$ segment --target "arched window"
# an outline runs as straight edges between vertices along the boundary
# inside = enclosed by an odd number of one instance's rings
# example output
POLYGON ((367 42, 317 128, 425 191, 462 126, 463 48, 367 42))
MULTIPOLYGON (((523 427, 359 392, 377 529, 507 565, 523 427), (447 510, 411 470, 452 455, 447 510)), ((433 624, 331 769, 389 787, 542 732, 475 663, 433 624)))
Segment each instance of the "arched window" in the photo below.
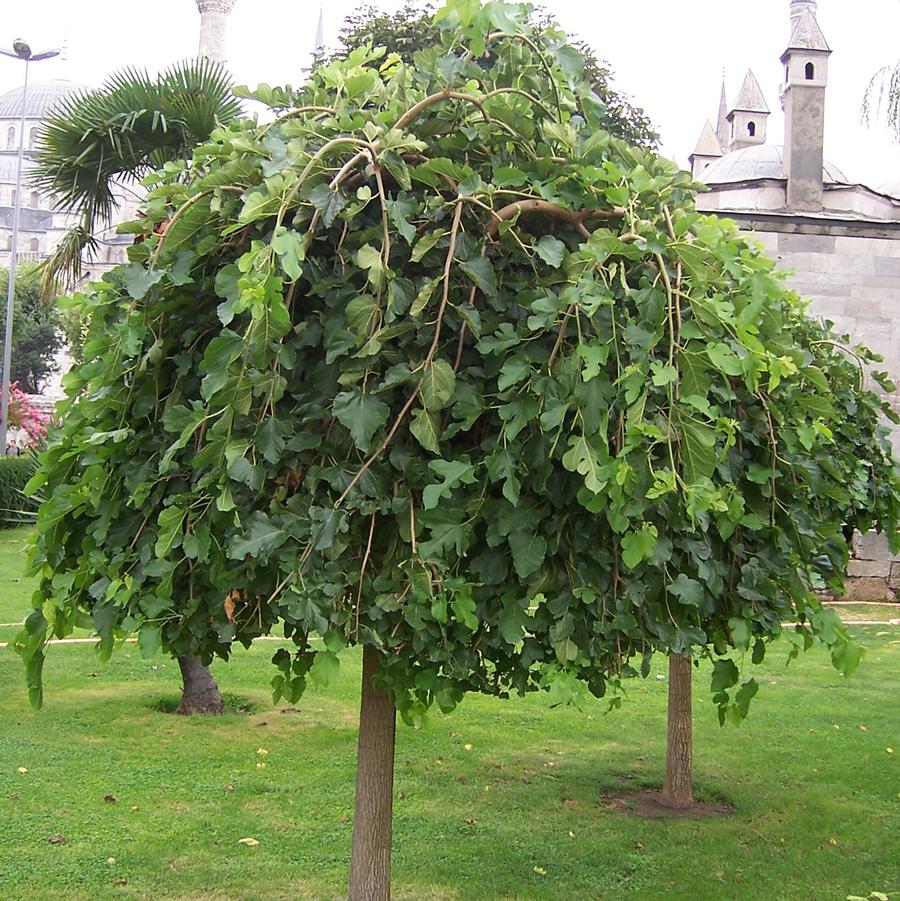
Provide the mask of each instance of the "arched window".
POLYGON ((815 80, 815 67, 813 62, 808 62, 805 66, 805 80, 815 80))
POLYGON ((13 149, 15 146, 16 135, 16 131, 14 127, 9 127, 7 134, 7 149, 13 149))
POLYGON ((29 147, 34 148, 37 142, 37 139, 40 131, 39 127, 36 126, 31 129, 29 137, 29 147))
POLYGON ((30 252, 39 252, 40 247, 39 238, 33 238, 30 242, 30 252))
POLYGON ((754 121, 749 121, 747 127, 748 136, 753 137, 756 135, 756 125, 754 121))
POLYGON ((13 247, 13 240, 11 235, 8 235, 6 241, 6 249, 7 251, 11 251, 13 247))
POLYGON ((38 192, 33 192, 31 195, 31 207, 35 209, 40 209, 40 196, 38 192))
POLYGON ((11 193, 11 201, 10 203, 11 207, 15 207, 17 200, 17 192, 14 188, 11 193))

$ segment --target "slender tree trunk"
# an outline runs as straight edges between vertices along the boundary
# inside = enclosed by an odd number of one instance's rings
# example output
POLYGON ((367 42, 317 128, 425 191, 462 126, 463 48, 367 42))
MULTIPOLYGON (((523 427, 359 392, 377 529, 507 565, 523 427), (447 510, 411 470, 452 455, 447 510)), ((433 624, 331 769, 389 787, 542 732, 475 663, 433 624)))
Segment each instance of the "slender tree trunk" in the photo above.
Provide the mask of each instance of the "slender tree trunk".
POLYGON ((687 654, 671 654, 669 660, 668 720, 666 774, 662 797, 663 803, 673 807, 687 807, 693 803, 692 784, 692 719, 691 686, 692 667, 691 656, 687 654))
POLYGON ((396 713, 393 697, 374 684, 373 677, 378 668, 380 655, 376 649, 364 645, 354 824, 353 829, 348 901, 390 901, 392 833, 392 802, 396 713))
POLYGON ((223 703, 218 687, 209 670, 197 656, 177 657, 183 680, 183 694, 176 712, 183 715, 198 714, 219 714, 223 712, 223 703))

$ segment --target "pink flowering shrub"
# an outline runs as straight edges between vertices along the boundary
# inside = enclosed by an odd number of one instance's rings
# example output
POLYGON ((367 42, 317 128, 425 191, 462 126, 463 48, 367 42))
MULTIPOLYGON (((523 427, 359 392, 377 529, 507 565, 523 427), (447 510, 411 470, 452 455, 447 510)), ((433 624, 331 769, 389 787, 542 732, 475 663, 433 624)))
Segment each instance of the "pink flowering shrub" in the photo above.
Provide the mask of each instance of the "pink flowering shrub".
POLYGON ((10 386, 9 413, 9 427, 22 429, 28 437, 27 443, 29 447, 36 447, 46 438, 48 426, 52 420, 51 416, 38 410, 29 396, 19 389, 18 384, 14 382, 10 386))

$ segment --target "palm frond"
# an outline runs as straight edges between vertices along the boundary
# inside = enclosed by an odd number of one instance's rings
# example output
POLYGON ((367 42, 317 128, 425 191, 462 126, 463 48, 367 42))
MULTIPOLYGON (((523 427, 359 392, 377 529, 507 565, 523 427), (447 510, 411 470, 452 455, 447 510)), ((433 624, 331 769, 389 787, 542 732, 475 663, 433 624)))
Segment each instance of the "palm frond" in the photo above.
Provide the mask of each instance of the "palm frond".
POLYGON ((54 248, 52 253, 41 265, 41 274, 40 289, 42 297, 49 299, 63 293, 67 293, 72 290, 81 277, 85 253, 94 253, 99 249, 99 244, 90 225, 90 221, 83 217, 82 221, 68 230, 54 248))
POLYGON ((40 190, 57 195, 59 209, 84 215, 87 223, 109 223, 117 207, 115 184, 122 179, 138 179, 164 161, 184 158, 220 124, 226 124, 242 113, 239 101, 232 94, 230 76, 220 64, 204 59, 175 64, 153 80, 144 69, 127 68, 110 76, 102 88, 68 95, 38 133, 36 166, 30 180, 40 190))

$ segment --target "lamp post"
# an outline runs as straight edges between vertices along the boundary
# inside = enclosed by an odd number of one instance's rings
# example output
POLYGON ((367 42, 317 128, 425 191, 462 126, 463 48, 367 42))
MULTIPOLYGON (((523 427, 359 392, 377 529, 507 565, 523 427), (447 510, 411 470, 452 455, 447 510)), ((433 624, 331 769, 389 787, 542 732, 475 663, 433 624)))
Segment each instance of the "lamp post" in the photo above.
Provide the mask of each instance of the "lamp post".
POLYGON ((15 196, 13 218, 13 229, 9 271, 7 305, 3 355, 2 386, 0 390, 0 453, 6 455, 8 424, 11 357, 18 233, 21 206, 22 180, 29 63, 47 59, 60 55, 60 50, 50 50, 35 54, 24 40, 20 38, 14 41, 11 51, 0 47, 0 54, 25 62, 25 75, 22 98, 15 196))

